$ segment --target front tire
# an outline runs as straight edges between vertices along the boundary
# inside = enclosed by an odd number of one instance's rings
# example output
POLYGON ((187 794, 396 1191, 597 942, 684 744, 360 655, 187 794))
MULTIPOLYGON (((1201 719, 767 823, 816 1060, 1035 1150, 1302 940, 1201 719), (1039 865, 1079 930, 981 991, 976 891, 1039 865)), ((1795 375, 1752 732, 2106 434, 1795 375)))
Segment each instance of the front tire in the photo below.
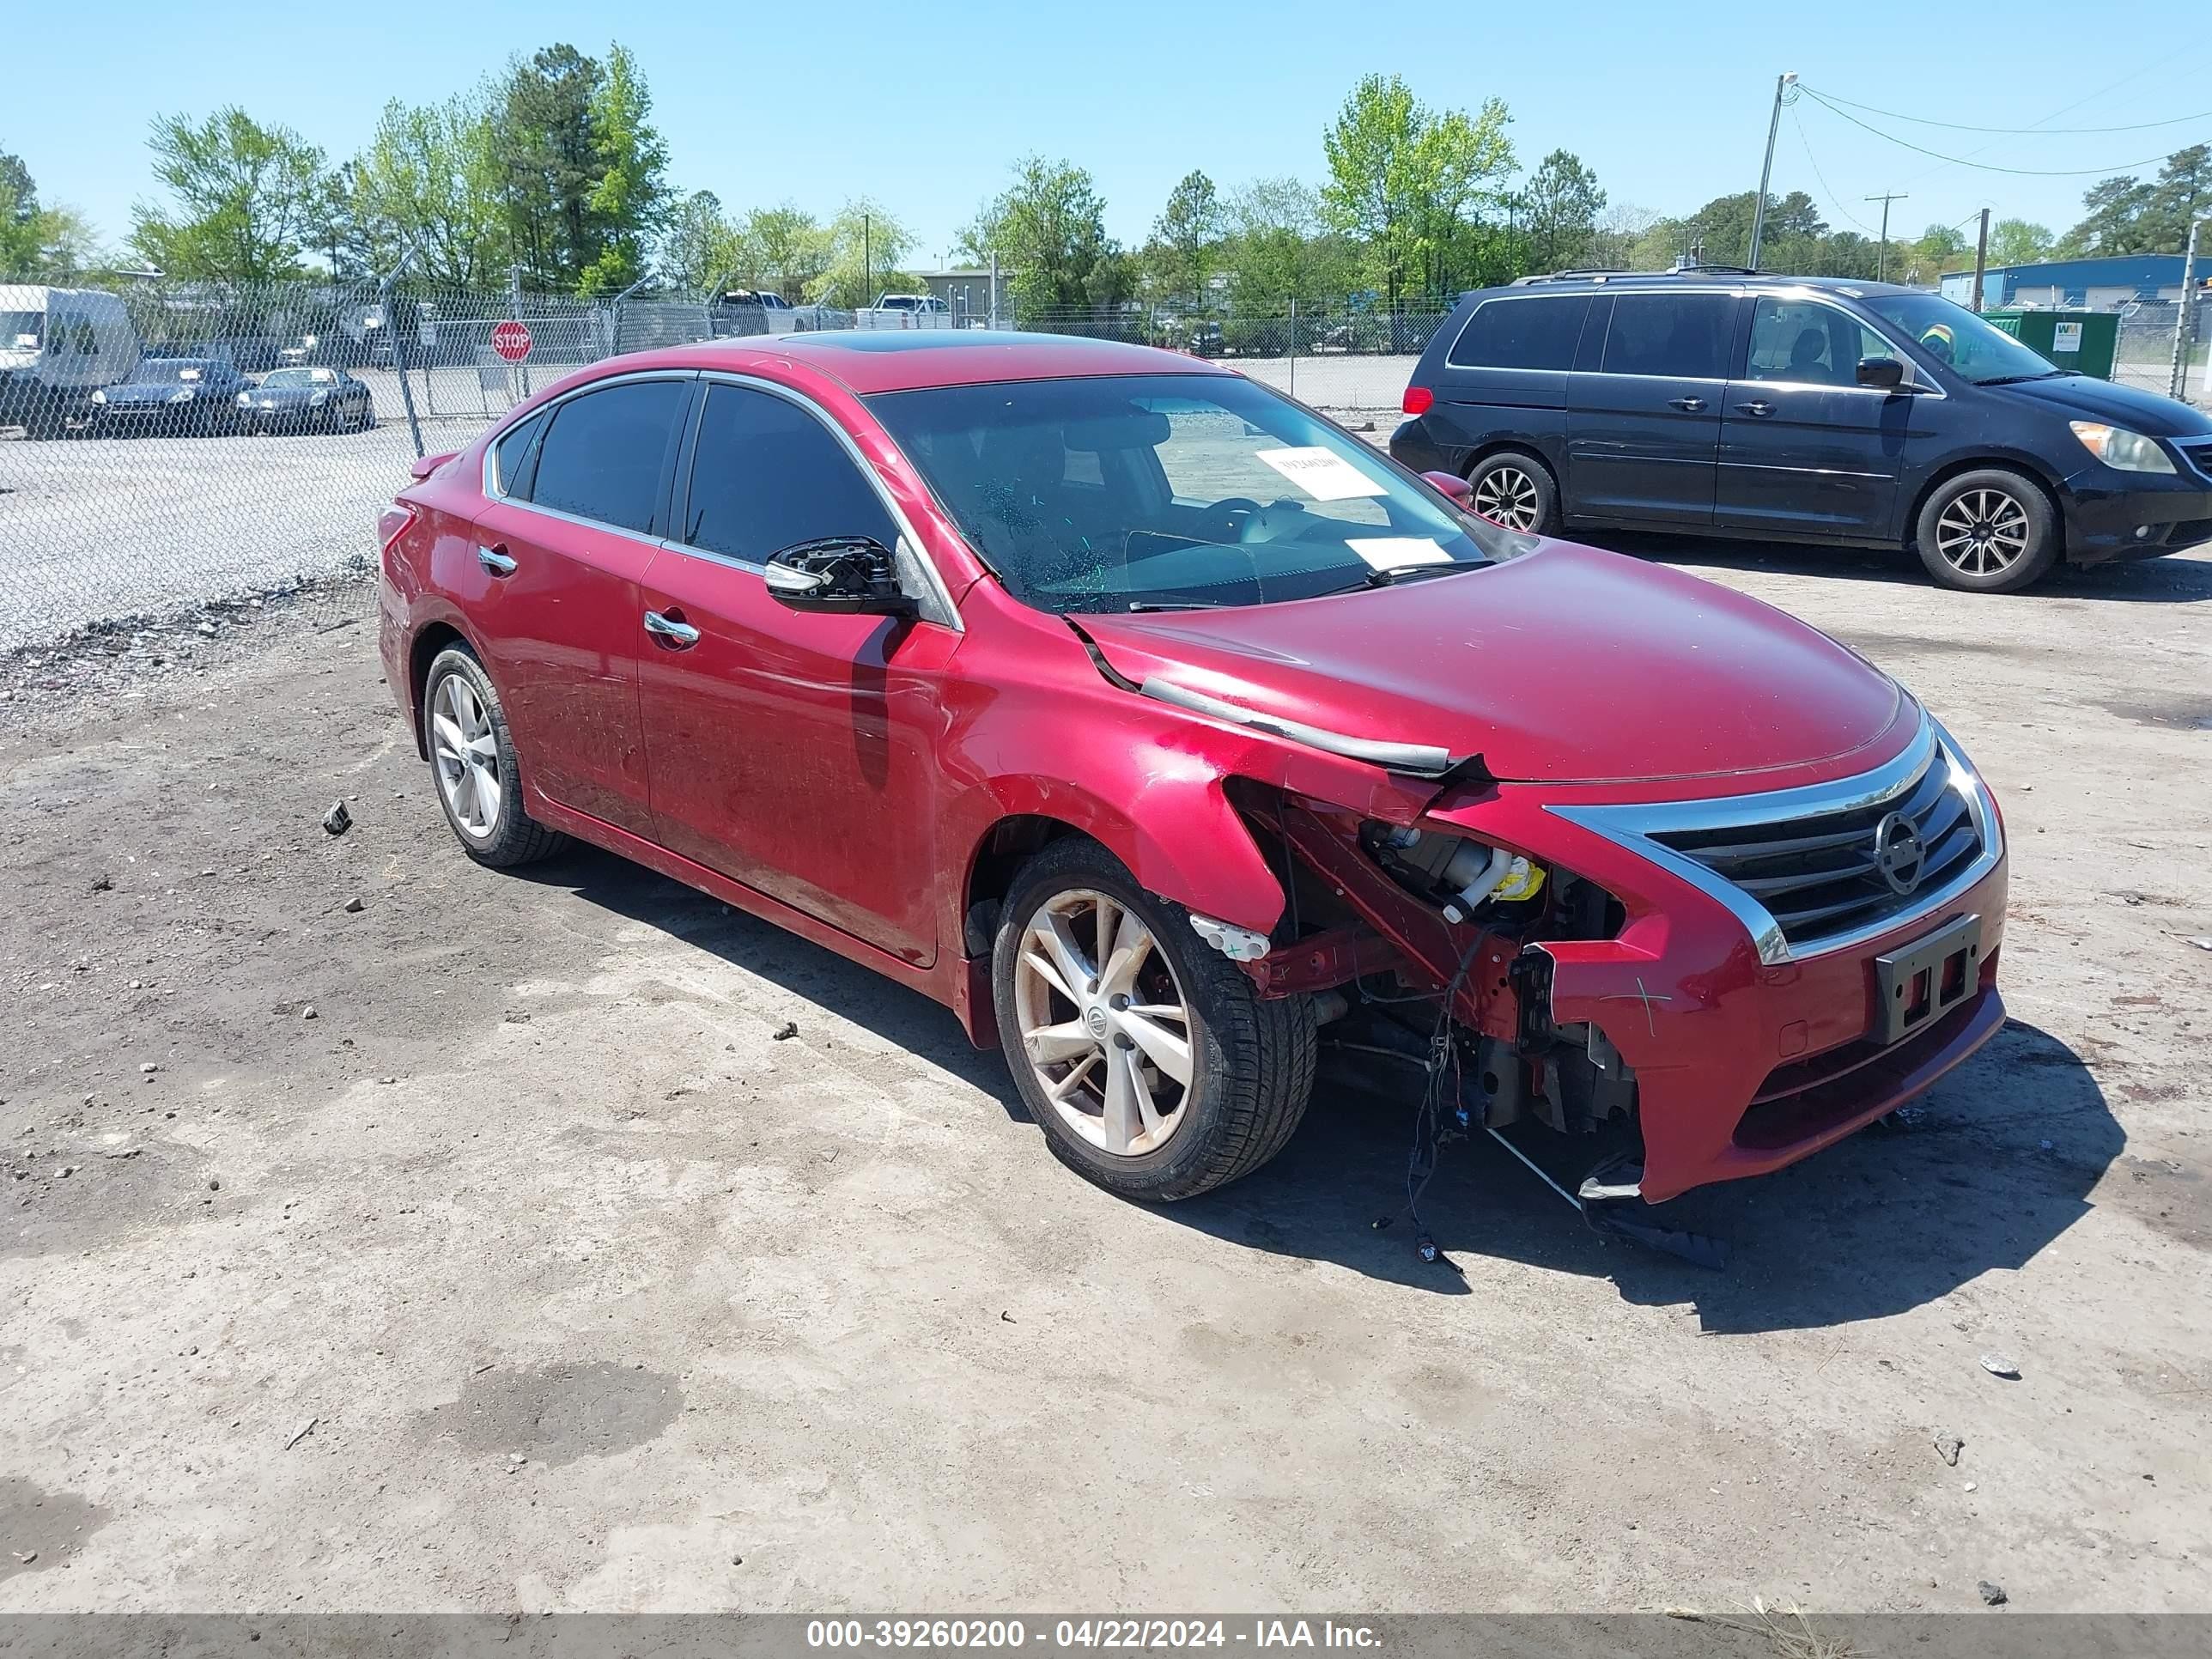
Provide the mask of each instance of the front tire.
POLYGON ((1966 472, 1943 483, 1924 502, 1917 520, 1916 543, 1923 564, 1938 584, 1957 590, 1982 592, 2013 592, 2028 586, 2046 574, 2059 556, 2061 538, 2057 513, 2041 489, 2024 475, 2002 467, 1966 472))
POLYGON ((1559 526, 1557 487, 1547 467, 1534 458, 1520 451, 1502 451, 1485 458, 1468 475, 1472 491, 1469 507, 1475 514, 1514 532, 1539 535, 1554 534, 1559 526))
POLYGON ((453 832, 471 858, 489 867, 508 868, 535 861, 558 851, 566 838, 531 819, 523 804, 517 758, 497 690, 475 655, 462 646, 450 646, 434 658, 425 681, 422 709, 424 745, 431 757, 441 805, 453 832))
POLYGON ((1121 863, 1095 842, 1073 836, 1051 844, 1022 869, 1000 913, 993 955, 993 988, 998 1024, 1018 1088, 1055 1156, 1095 1184, 1127 1199, 1158 1202, 1194 1196, 1253 1172, 1280 1152, 1301 1120, 1311 1093, 1317 1043, 1311 1006, 1305 998, 1261 999, 1243 971, 1198 939, 1184 907, 1144 890, 1121 863))

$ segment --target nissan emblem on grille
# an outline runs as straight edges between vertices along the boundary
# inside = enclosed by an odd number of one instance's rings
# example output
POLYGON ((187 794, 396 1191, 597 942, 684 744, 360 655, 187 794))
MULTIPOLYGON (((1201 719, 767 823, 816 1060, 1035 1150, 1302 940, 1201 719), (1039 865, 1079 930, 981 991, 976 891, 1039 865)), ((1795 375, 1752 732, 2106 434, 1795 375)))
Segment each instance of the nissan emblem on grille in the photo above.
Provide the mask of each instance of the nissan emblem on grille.
POLYGON ((1918 885, 1924 866, 1926 852, 1914 823, 1900 811, 1892 811, 1881 819, 1875 830, 1874 841, 1875 867, 1892 890, 1901 896, 1911 894, 1918 885))

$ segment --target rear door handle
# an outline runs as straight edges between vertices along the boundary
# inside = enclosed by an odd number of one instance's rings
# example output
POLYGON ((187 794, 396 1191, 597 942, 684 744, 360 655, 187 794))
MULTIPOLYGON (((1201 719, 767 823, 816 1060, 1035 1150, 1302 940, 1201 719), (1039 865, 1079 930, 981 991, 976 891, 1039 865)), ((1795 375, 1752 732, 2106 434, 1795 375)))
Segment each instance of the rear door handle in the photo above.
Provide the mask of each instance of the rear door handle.
POLYGON ((1671 406, 1686 412, 1698 412, 1707 406, 1704 398, 1694 397, 1683 397, 1668 400, 1671 406))
POLYGON ((1755 400, 1737 404, 1737 409, 1741 412, 1756 416, 1766 416, 1773 412, 1773 404, 1764 400, 1755 400))
POLYGON ((644 616, 644 625, 647 633, 669 642, 674 648, 687 648, 696 643, 701 636, 697 628, 649 610, 644 616))
POLYGON ((496 548, 479 545, 477 550, 477 558, 484 570, 495 576, 505 576, 513 574, 517 567, 517 562, 505 552, 503 545, 496 548))

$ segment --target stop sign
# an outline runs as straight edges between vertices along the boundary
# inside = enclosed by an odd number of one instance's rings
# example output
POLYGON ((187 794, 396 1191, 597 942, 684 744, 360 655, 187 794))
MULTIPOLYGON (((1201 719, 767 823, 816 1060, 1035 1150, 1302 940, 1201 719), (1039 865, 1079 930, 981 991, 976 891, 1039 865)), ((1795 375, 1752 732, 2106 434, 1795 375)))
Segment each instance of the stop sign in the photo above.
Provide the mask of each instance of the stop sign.
POLYGON ((520 362, 529 355, 532 345, 532 337, 527 326, 520 320, 508 319, 500 322, 491 333, 491 345, 500 357, 510 362, 520 362))

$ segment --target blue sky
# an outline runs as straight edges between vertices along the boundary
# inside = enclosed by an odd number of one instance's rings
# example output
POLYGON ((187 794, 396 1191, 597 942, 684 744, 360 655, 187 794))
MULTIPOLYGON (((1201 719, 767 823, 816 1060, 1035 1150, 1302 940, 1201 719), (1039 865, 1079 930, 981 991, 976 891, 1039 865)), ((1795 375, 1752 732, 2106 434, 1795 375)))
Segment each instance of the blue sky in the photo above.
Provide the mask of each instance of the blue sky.
MULTIPOLYGON (((425 102, 465 88, 515 52, 562 40, 596 53, 617 37, 640 58, 682 188, 711 187, 733 209, 790 199, 826 213, 850 194, 872 193, 921 234, 921 264, 933 265, 1017 154, 1033 149, 1077 160, 1098 179, 1114 234, 1140 241, 1174 181, 1198 167, 1225 190, 1258 174, 1323 175, 1320 132, 1360 74, 1398 72, 1431 104, 1472 107, 1490 94, 1506 100, 1524 164, 1559 146, 1579 153, 1614 200, 1674 213, 1755 184, 1776 72, 1796 69, 1809 87, 1883 109, 1989 126, 2107 127, 2212 110, 2212 37, 2197 28, 2087 21, 2081 5, 2019 0, 1994 14, 1867 0, 1840 7, 1645 3, 1385 8, 1287 0, 1267 7, 1124 3, 1114 7, 922 3, 581 5, 564 0, 434 5, 397 0, 373 7, 176 4, 174 0, 107 0, 65 56, 19 55, 0 113, 0 148, 24 156, 47 200, 71 203, 119 240, 133 200, 150 191, 143 138, 149 114, 241 103, 261 119, 289 124, 337 157, 360 147, 388 97, 425 102)), ((1935 150, 2015 167, 2096 170, 2083 178, 2014 177, 1948 165, 1883 142, 1807 99, 1783 116, 1774 186, 1813 193, 1837 228, 1879 222, 1867 193, 1900 189, 1892 230, 1965 220, 1982 205, 2063 228, 2100 172, 2212 137, 2212 117, 2132 132, 2001 138, 1863 114, 1863 119, 1935 150)))

